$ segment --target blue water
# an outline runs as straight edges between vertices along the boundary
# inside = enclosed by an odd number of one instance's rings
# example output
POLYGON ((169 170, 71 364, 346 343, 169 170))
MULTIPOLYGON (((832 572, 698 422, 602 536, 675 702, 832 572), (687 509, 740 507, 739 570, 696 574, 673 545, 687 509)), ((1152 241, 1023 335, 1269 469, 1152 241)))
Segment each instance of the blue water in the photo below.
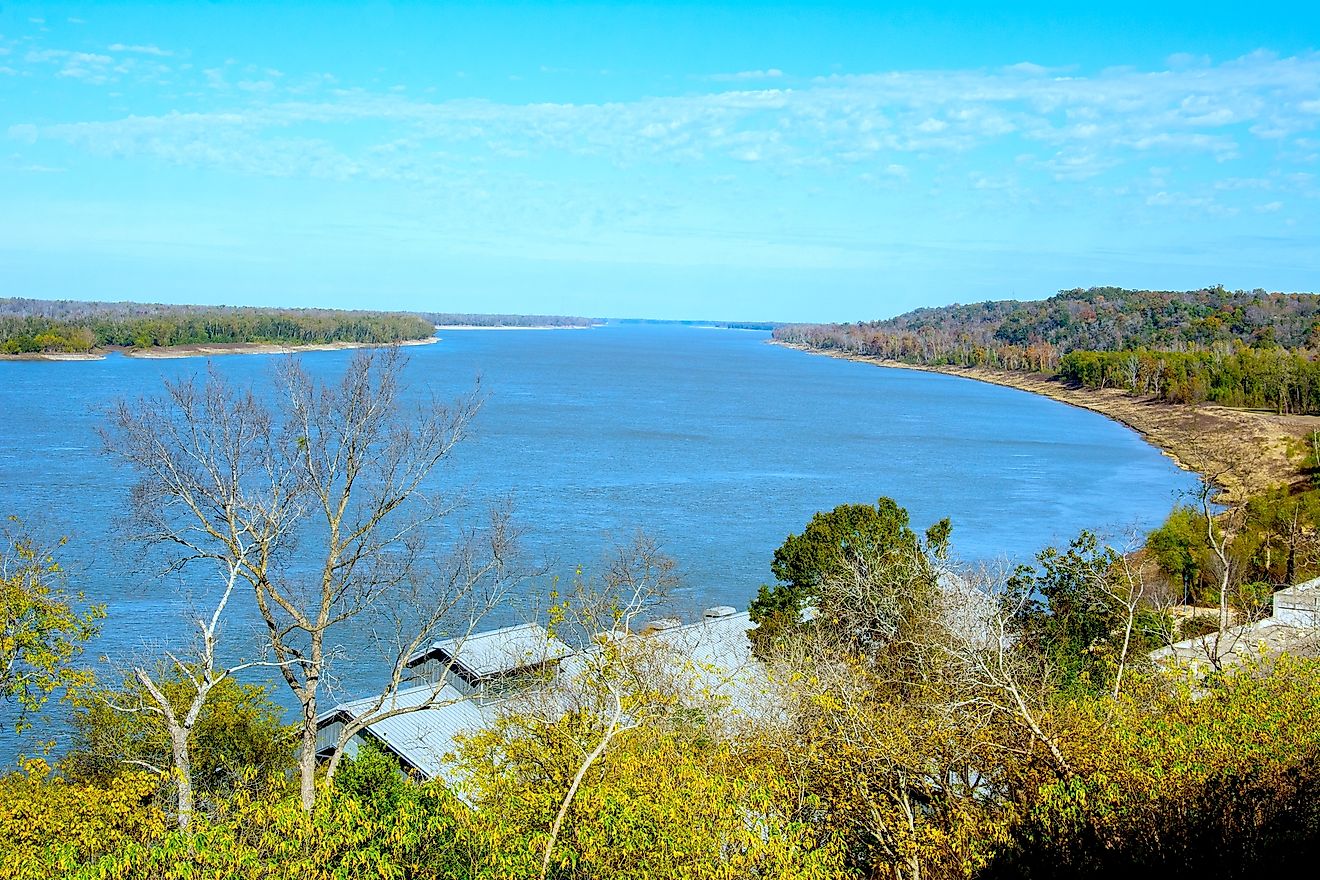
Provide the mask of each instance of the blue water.
MULTIPOLYGON (((889 495, 908 508, 918 529, 946 515, 954 522, 954 552, 963 559, 1024 558, 1085 528, 1111 533, 1156 525, 1194 480, 1132 432, 1098 415, 1007 388, 915 371, 884 369, 766 345, 764 333, 666 326, 610 326, 587 331, 445 331, 439 344, 409 349, 408 383, 450 396, 470 388, 478 374, 489 396, 470 440, 459 446, 439 478, 460 493, 471 511, 511 495, 530 555, 551 560, 553 570, 568 578, 579 563, 589 569, 611 542, 645 528, 679 561, 684 584, 672 600, 681 616, 716 603, 742 607, 769 577, 773 549, 819 510, 889 495)), ((125 541, 130 476, 103 454, 96 428, 111 401, 157 392, 162 380, 205 370, 201 359, 148 360, 112 356, 100 362, 0 362, 0 514, 19 514, 45 534, 71 537, 63 555, 72 586, 110 607, 103 634, 91 651, 112 665, 177 642, 187 632, 183 615, 198 584, 143 568, 141 549, 125 541)), ((216 357, 212 366, 236 383, 269 384, 276 356, 216 357)), ((365 656, 339 666, 347 692, 372 686, 373 664, 365 656)), ((341 372, 351 352, 304 354, 305 367, 324 378, 341 372)), ((231 618, 230 638, 258 632, 254 610, 239 602, 231 618)), ((13 741, 0 739, 0 764, 8 763, 13 741)), ((348 632, 342 637, 350 657, 359 646, 348 632)))

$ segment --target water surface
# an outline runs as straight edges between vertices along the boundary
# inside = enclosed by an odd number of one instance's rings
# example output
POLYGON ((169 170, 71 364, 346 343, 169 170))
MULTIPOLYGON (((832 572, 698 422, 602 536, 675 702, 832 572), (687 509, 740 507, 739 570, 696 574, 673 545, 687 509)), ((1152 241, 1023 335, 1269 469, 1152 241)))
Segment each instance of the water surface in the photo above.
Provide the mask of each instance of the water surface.
MULTIPOLYGON (((613 325, 590 330, 533 332, 445 331, 439 344, 408 349, 410 386, 453 395, 470 388, 478 374, 489 396, 471 440, 458 447, 439 477, 474 509, 510 495, 532 554, 549 558, 565 577, 580 563, 590 568, 609 544, 643 527, 679 561, 685 582, 673 601, 682 615, 716 603, 744 607, 768 574, 772 550, 818 510, 890 496, 909 509, 918 530, 946 515, 953 519, 955 552, 964 559, 1027 558, 1045 544, 1066 540, 1084 528, 1107 532, 1154 527, 1194 479, 1129 430, 1096 414, 1015 390, 931 373, 880 368, 767 345, 765 333, 665 326, 613 325)), ((0 362, 0 513, 21 515, 49 534, 71 536, 64 555, 74 585, 110 608, 96 652, 116 662, 180 637, 188 580, 162 580, 141 565, 141 551, 123 542, 129 475, 101 454, 96 428, 111 401, 157 392, 163 379, 205 370, 200 359, 150 360, 111 356, 102 362, 0 362)), ((235 382, 268 386, 276 356, 216 357, 211 366, 235 382)), ((305 367, 321 377, 335 377, 352 355, 347 351, 304 354, 305 367)), ((370 687, 372 665, 365 659, 343 667, 348 691, 370 687)), ((230 626, 234 637, 258 631, 254 609, 238 602, 230 626)))

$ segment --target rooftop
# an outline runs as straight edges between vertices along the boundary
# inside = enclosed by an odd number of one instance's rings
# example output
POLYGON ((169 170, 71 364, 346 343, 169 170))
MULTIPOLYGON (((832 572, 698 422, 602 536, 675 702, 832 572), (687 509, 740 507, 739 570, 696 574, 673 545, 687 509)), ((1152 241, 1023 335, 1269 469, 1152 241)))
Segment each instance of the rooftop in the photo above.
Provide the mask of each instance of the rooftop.
MULTIPOLYGON (((650 676, 678 694, 698 702, 714 699, 727 701, 737 717, 775 711, 774 691, 764 666, 754 657, 747 634, 755 627, 746 611, 738 612, 726 606, 708 609, 699 621, 685 625, 674 618, 658 618, 630 632, 601 633, 597 641, 623 639, 633 646, 655 646, 661 650, 646 652, 644 662, 650 676)), ((573 678, 589 668, 592 659, 602 649, 596 646, 567 659, 561 667, 560 679, 571 691, 573 678)))
MULTIPOLYGON (((659 619, 639 631, 611 635, 637 645, 654 645, 664 649, 652 655, 653 669, 686 694, 727 699, 735 711, 742 715, 759 711, 771 690, 764 668, 752 655, 747 632, 754 627, 747 613, 723 607, 708 610, 702 620, 685 626, 672 619, 659 619)), ((491 727, 505 708, 517 705, 517 696, 496 700, 479 700, 446 684, 418 686, 393 693, 384 708, 439 704, 378 721, 367 731, 425 778, 440 778, 453 788, 458 781, 452 767, 447 767, 444 758, 455 751, 459 734, 472 734, 491 727)), ((600 646, 576 653, 538 625, 526 624, 439 643, 414 658, 415 663, 439 654, 459 653, 464 665, 475 664, 486 676, 556 659, 564 660, 547 696, 568 706, 573 685, 600 650, 600 646)), ((324 727, 341 715, 356 716, 373 709, 378 696, 341 703, 319 716, 317 726, 324 727)))
POLYGON ((1273 597, 1273 614, 1268 618, 1227 628, 1223 633, 1215 632, 1181 641, 1151 652, 1150 658, 1158 663, 1175 662, 1195 665, 1210 664, 1217 656, 1220 667, 1234 666, 1268 654, 1284 652, 1299 654, 1313 654, 1320 651, 1320 577, 1276 591, 1273 597))
POLYGON ((475 679, 483 679, 559 660, 571 654, 573 649, 553 636, 545 627, 535 623, 527 623, 435 642, 430 648, 410 658, 410 666, 434 657, 451 661, 475 679))
POLYGON ((1267 654, 1289 653, 1309 653, 1320 649, 1320 633, 1314 627, 1293 625, 1273 618, 1268 618, 1252 623, 1231 627, 1221 635, 1217 632, 1185 640, 1152 652, 1150 657, 1157 662, 1173 661, 1195 665, 1209 664, 1217 654, 1221 668, 1235 666, 1267 654))
MULTIPOLYGON (((371 734, 427 779, 440 778, 452 787, 457 781, 444 759, 456 749, 459 734, 473 734, 493 724, 499 711, 498 704, 490 701, 481 702, 464 695, 448 684, 438 691, 431 684, 394 692, 383 708, 406 707, 435 703, 433 707, 420 709, 378 721, 367 728, 371 734)), ((352 716, 372 709, 378 696, 337 704, 318 718, 318 726, 323 726, 342 714, 352 716)))

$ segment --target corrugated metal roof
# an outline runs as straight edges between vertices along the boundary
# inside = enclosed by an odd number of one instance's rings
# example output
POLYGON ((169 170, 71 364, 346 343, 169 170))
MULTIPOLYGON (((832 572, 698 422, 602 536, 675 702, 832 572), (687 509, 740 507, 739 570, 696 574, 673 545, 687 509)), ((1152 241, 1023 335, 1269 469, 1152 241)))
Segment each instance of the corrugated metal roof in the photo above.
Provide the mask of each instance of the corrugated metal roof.
MULTIPOLYGON (((398 691, 383 705, 383 709, 414 707, 433 702, 437 705, 408 712, 379 721, 366 728, 370 733, 428 778, 442 778, 451 786, 457 781, 445 763, 445 757, 455 751, 459 734, 475 734, 493 723, 499 709, 496 703, 465 696, 451 686, 445 684, 439 691, 429 685, 398 691)), ((318 727, 343 713, 355 717, 373 708, 378 696, 342 703, 318 717, 318 727)))
POLYGON ((444 659, 452 659, 455 666, 470 673, 469 678, 480 679, 559 660, 572 653, 572 649, 538 624, 528 623, 436 642, 429 649, 409 659, 414 664, 428 657, 439 655, 444 659))
MULTIPOLYGON (((775 710, 774 690, 761 663, 753 656, 747 634, 754 626, 745 612, 719 617, 708 617, 696 623, 648 634, 630 633, 621 636, 640 645, 663 646, 654 659, 674 683, 697 698, 725 698, 736 713, 748 715, 775 710)), ((368 728, 371 734, 428 778, 440 778, 453 787, 458 781, 444 758, 456 750, 456 738, 490 728, 506 706, 517 706, 517 697, 495 701, 466 697, 447 683, 438 690, 432 684, 399 691, 385 704, 385 708, 419 706, 431 701, 443 704, 402 714, 377 722, 368 728)), ((473 636, 461 645, 464 656, 475 640, 489 658, 499 646, 525 644, 530 640, 551 638, 541 626, 525 625, 473 636)), ((601 648, 575 654, 561 642, 550 640, 563 648, 557 656, 566 658, 555 681, 563 683, 567 691, 601 648)), ((342 703, 319 716, 318 726, 332 721, 342 713, 356 717, 373 708, 378 696, 342 703)), ((493 660, 480 665, 488 670, 493 660)))
MULTIPOLYGON (((705 618, 695 623, 661 630, 618 634, 607 637, 615 639, 622 638, 638 645, 655 645, 665 649, 647 657, 647 662, 657 664, 651 668, 668 680, 670 684, 699 701, 709 699, 726 700, 737 715, 751 716, 778 711, 776 692, 762 663, 753 655, 747 633, 755 627, 746 611, 721 617, 705 618)), ((565 660, 561 667, 561 675, 567 679, 582 674, 601 649, 593 648, 565 660)))

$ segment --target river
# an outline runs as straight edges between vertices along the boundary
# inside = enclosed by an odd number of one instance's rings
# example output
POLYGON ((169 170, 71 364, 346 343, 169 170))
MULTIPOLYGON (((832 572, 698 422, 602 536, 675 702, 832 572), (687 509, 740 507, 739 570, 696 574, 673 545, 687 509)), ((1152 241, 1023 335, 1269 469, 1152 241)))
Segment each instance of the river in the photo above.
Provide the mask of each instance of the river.
MULTIPOLYGON (((409 348, 409 387, 452 396, 480 381, 489 395, 470 440, 459 446, 438 477, 473 510, 510 497, 530 556, 549 560, 552 571, 568 578, 579 564, 589 571, 610 543, 645 528, 679 563, 684 583, 671 600, 678 616, 692 616, 713 603, 743 607, 766 580, 772 551, 816 511, 888 495, 907 507, 918 530, 946 515, 953 519, 953 550, 961 560, 1026 559, 1045 544, 1066 541, 1083 527, 1109 534, 1153 528, 1195 480, 1131 431, 1098 415, 1011 389, 935 374, 882 368, 766 345, 766 333, 660 325, 610 325, 596 329, 535 332, 443 331, 440 344, 409 348)), ((104 456, 96 429, 113 400, 157 393, 164 379, 206 370, 202 359, 146 360, 113 355, 99 362, 0 362, 0 514, 21 516, 42 535, 70 537, 61 555, 72 587, 109 607, 102 634, 88 653, 105 668, 179 642, 188 600, 202 585, 184 578, 162 578, 126 536, 130 475, 104 456)), ((267 388, 278 355, 228 355, 210 362, 231 381, 267 388)), ((353 354, 343 351, 306 353, 303 362, 316 376, 334 377, 353 354)), ((375 667, 366 658, 342 664, 345 692, 371 687, 375 667)), ((231 618, 231 638, 258 633, 254 609, 239 600, 231 618)), ((19 747, 7 734, 0 741, 0 765, 19 747)), ((491 625, 511 622, 521 611, 511 605, 491 625)), ((550 589, 546 578, 528 588, 537 594, 550 589)), ((436 547, 447 540, 442 528, 432 537, 436 547)), ((350 633, 344 642, 350 658, 356 649, 350 633)))

